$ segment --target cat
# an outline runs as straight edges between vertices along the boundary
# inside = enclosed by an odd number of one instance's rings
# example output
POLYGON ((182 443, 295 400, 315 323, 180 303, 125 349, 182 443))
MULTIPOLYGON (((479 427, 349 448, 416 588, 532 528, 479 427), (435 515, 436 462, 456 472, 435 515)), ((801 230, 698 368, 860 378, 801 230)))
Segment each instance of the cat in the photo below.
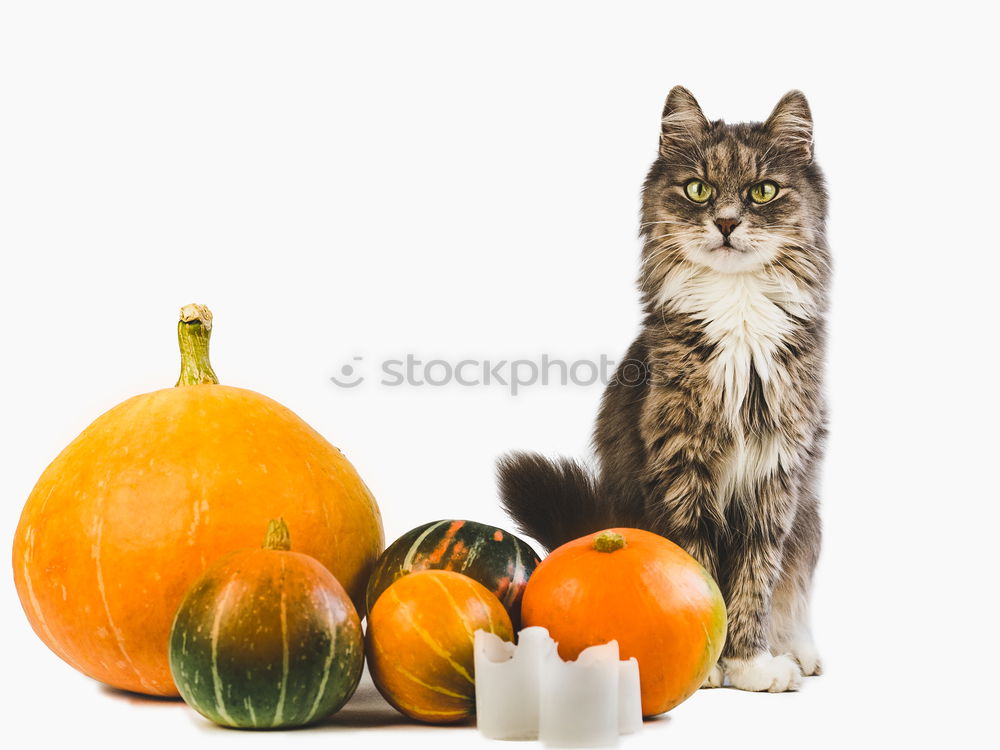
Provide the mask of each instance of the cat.
POLYGON ((660 533, 685 548, 717 579, 726 602, 729 624, 725 649, 704 687, 732 686, 743 690, 779 692, 799 689, 802 677, 822 671, 809 625, 809 596, 821 538, 816 477, 827 429, 822 385, 830 261, 825 234, 827 197, 823 176, 813 157, 812 116, 805 96, 794 90, 784 96, 764 123, 729 124, 707 120, 694 96, 680 85, 670 91, 663 113, 658 155, 643 185, 640 235, 643 241, 639 286, 645 318, 640 333, 605 390, 593 437, 600 469, 596 476, 576 461, 516 452, 501 458, 497 468, 501 502, 521 530, 550 549, 573 538, 614 526, 639 527, 660 533))

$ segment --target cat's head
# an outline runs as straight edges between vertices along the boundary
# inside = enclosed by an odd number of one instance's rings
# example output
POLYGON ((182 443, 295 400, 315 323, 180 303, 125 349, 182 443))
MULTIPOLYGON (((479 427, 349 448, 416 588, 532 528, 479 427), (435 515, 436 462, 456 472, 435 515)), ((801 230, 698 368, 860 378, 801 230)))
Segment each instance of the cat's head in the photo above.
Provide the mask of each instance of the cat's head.
POLYGON ((650 301, 656 296, 667 273, 680 264, 730 274, 785 269, 787 273, 802 274, 806 283, 823 283, 829 266, 824 235, 826 199, 822 176, 813 160, 812 117, 804 94, 793 90, 783 97, 765 122, 728 125, 720 120, 709 122, 691 93, 679 85, 670 92, 663 113, 659 152, 644 184, 641 233, 644 240, 642 289, 650 301))

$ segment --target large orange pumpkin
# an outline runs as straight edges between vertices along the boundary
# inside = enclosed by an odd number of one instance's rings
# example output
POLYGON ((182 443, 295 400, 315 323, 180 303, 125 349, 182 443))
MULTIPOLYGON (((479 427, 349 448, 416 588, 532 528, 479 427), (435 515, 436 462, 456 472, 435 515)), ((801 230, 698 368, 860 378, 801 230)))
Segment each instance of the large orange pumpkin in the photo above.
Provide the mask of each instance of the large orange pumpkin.
POLYGON ((255 392, 219 384, 207 358, 212 315, 203 306, 185 306, 178 328, 183 367, 177 386, 131 398, 98 418, 48 466, 29 497, 16 532, 13 549, 14 576, 21 603, 36 633, 55 653, 83 673, 115 687, 155 695, 178 695, 168 667, 168 637, 172 620, 185 592, 209 565, 224 554, 256 544, 268 520, 282 515, 296 531, 296 549, 318 560, 336 576, 361 610, 367 576, 384 545, 381 517, 374 498, 344 455, 287 408, 255 392))
POLYGON ((369 613, 366 637, 366 655, 373 682, 389 703, 406 716, 429 723, 452 723, 468 718, 474 713, 475 690, 474 675, 474 632, 482 628, 508 641, 513 641, 513 629, 509 615, 495 595, 477 581, 453 571, 427 570, 406 575, 392 583, 379 597, 369 613))
POLYGON ((617 639, 622 659, 637 657, 640 673, 643 716, 650 716, 665 712, 682 702, 700 687, 721 654, 726 632, 726 610, 720 591, 710 574, 683 549, 659 535, 637 529, 617 528, 579 538, 561 546, 544 559, 529 580, 522 601, 522 618, 525 626, 544 626, 557 643, 560 657, 572 661, 587 647, 617 639))

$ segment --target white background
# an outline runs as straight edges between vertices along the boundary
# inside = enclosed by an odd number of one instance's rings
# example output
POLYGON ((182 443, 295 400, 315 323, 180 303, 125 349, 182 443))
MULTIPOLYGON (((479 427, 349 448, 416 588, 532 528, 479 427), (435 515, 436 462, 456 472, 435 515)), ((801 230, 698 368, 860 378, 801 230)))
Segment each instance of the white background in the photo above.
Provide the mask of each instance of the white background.
MULTIPOLYGON (((623 747, 870 747, 895 739, 909 745, 982 746, 996 695, 996 460, 997 142, 994 27, 972 3, 800 3, 514 4, 152 3, 52 3, 35 0, 0 5, 0 289, 3 305, 0 471, 4 543, 9 545, 22 503, 47 462, 98 414, 132 394, 171 385, 176 377, 175 314, 184 302, 203 301, 215 311, 214 363, 223 382, 262 391, 291 407, 347 453, 380 501, 389 540, 425 520, 454 516, 510 526, 496 505, 494 458, 512 447, 584 456, 601 387, 533 387, 514 398, 501 387, 380 387, 378 362, 410 353, 428 359, 621 356, 639 327, 636 279, 638 191, 655 152, 662 99, 675 83, 690 87, 710 118, 763 119, 787 88, 804 89, 814 110, 817 151, 832 193, 830 233, 836 264, 828 374, 833 423, 824 483, 825 546, 815 593, 815 628, 827 672, 786 696, 703 690, 623 747), (358 355, 369 380, 351 391, 327 379, 358 355)), ((65 666, 31 633, 7 573, 2 582, 5 736, 121 748, 274 744, 276 735, 217 731, 179 702, 154 701, 106 690, 65 666)), ((414 728, 391 711, 366 682, 353 702, 326 726, 281 736, 303 745, 353 747, 362 742, 441 748, 485 745, 473 728, 414 728)))

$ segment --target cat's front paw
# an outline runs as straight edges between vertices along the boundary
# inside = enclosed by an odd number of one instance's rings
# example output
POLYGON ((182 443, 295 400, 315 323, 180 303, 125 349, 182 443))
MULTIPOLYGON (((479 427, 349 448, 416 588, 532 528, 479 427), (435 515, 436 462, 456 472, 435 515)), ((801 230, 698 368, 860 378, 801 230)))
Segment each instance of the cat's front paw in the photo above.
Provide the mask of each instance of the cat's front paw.
POLYGON ((701 688, 717 688, 723 686, 724 678, 724 673, 720 662, 715 665, 710 672, 701 686, 701 688))
POLYGON ((816 676, 822 674, 822 669, 821 660, 818 652, 814 645, 810 642, 793 642, 789 649, 792 655, 798 663, 801 669, 803 676, 816 676))
POLYGON ((738 689, 757 692, 765 691, 772 692, 796 691, 801 685, 802 671, 795 659, 787 654, 772 656, 768 654, 762 654, 748 660, 726 659, 725 670, 732 686, 738 689))

